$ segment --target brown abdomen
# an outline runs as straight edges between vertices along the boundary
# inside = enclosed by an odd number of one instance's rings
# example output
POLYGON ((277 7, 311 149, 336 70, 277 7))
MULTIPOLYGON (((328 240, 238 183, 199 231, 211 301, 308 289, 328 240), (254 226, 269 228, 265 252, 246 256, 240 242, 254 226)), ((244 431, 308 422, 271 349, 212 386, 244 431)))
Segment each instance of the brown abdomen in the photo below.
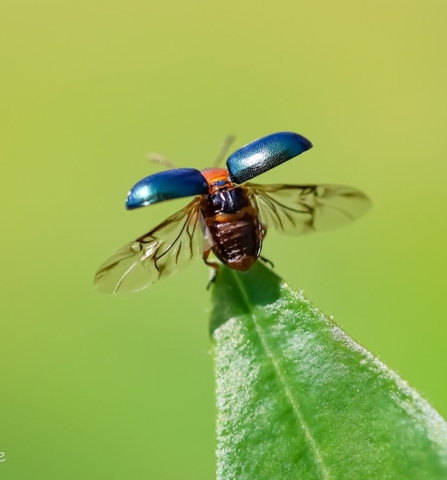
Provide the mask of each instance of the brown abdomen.
POLYGON ((260 255, 263 237, 263 229, 256 211, 252 205, 245 190, 239 187, 218 191, 202 198, 201 209, 206 223, 214 242, 212 249, 221 262, 236 270, 243 271, 248 270, 260 255))

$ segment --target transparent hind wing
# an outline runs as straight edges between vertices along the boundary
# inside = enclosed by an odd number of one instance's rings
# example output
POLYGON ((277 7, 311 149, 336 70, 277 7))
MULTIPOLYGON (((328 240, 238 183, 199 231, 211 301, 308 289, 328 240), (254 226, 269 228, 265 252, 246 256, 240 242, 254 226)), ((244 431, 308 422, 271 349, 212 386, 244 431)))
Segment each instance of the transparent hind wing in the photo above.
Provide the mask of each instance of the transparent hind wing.
POLYGON ((323 231, 344 226, 362 216, 370 207, 370 201, 366 195, 355 188, 337 185, 285 185, 281 184, 269 185, 260 185, 246 182, 245 187, 249 192, 250 197, 258 210, 262 223, 268 227, 273 227, 281 233, 289 235, 301 235, 318 231, 323 231))
POLYGON ((94 281, 95 288, 102 293, 123 293, 136 292, 146 288, 158 280, 172 275, 189 265, 194 258, 199 257, 205 247, 204 242, 204 222, 199 208, 200 204, 199 198, 197 197, 181 210, 147 233, 120 249, 101 266, 96 274, 94 281))

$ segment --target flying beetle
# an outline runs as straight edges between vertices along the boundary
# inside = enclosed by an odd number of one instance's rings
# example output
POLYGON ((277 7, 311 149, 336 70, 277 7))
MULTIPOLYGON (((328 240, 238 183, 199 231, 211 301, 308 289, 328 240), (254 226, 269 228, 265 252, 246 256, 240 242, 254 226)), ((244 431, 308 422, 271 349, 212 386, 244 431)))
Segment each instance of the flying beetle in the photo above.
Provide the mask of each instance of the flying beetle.
POLYGON ((360 217, 368 210, 370 203, 366 195, 354 188, 337 185, 254 184, 250 180, 304 152, 312 147, 311 142, 299 134, 288 132, 279 132, 256 140, 231 154, 226 161, 227 168, 209 168, 201 171, 191 168, 176 168, 153 174, 139 181, 128 193, 126 208, 131 210, 167 200, 194 196, 192 200, 182 209, 145 234, 123 247, 101 265, 95 277, 95 288, 102 293, 123 293, 140 291, 160 279, 171 275, 185 267, 195 258, 201 255, 204 261, 217 271, 219 264, 209 260, 210 253, 227 266, 239 271, 247 271, 260 256, 267 229, 273 227, 281 233, 293 235, 300 235, 342 226, 360 217))

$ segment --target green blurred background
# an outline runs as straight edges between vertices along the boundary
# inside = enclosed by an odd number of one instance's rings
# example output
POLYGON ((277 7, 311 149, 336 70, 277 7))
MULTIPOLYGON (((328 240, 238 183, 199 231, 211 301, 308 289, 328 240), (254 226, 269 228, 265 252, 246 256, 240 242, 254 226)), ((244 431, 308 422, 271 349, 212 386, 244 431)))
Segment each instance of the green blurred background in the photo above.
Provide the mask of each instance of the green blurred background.
POLYGON ((447 266, 446 187, 447 64, 446 1, 332 1, 219 2, 89 1, 1 0, 0 7, 1 73, 1 186, 0 449, 7 457, 0 465, 0 479, 56 479, 209 479, 214 477, 214 383, 208 329, 209 293, 204 289, 209 275, 202 261, 142 293, 128 296, 103 296, 92 291, 92 278, 97 267, 117 249, 186 204, 180 200, 129 213, 122 207, 129 187, 158 168, 146 160, 147 151, 161 151, 180 166, 204 168, 213 162, 225 134, 237 134, 236 148, 263 135, 282 130, 297 131, 314 141, 313 150, 261 177, 259 182, 329 182, 355 186, 370 194, 374 207, 366 217, 345 229, 299 239, 269 233, 263 254, 275 262, 277 272, 309 298, 354 337, 418 389, 443 415, 447 415, 445 282, 447 266))

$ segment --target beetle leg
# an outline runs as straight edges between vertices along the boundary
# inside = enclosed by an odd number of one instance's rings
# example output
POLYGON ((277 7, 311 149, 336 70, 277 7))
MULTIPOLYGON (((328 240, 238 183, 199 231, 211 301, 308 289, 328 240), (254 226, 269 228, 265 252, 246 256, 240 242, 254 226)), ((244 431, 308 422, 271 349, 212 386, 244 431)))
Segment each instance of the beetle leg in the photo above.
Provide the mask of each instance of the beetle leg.
POLYGON ((208 261, 209 254, 211 253, 211 249, 207 249, 203 254, 203 260, 207 266, 208 265, 212 269, 210 274, 210 278, 207 285, 206 289, 208 290, 213 282, 214 282, 217 276, 220 266, 218 263, 214 262, 208 261))
MULTIPOLYGON (((268 259, 262 256, 258 257, 265 263, 269 264, 272 268, 274 268, 274 264, 268 259)), ((264 240, 266 236, 267 232, 267 228, 263 225, 261 223, 262 235, 262 239, 264 240)))
POLYGON ((273 269, 274 267, 274 266, 273 262, 266 258, 262 256, 258 257, 265 263, 269 264, 273 269))
POLYGON ((261 223, 261 227, 262 239, 264 240, 266 236, 267 232, 267 227, 262 224, 261 223))

